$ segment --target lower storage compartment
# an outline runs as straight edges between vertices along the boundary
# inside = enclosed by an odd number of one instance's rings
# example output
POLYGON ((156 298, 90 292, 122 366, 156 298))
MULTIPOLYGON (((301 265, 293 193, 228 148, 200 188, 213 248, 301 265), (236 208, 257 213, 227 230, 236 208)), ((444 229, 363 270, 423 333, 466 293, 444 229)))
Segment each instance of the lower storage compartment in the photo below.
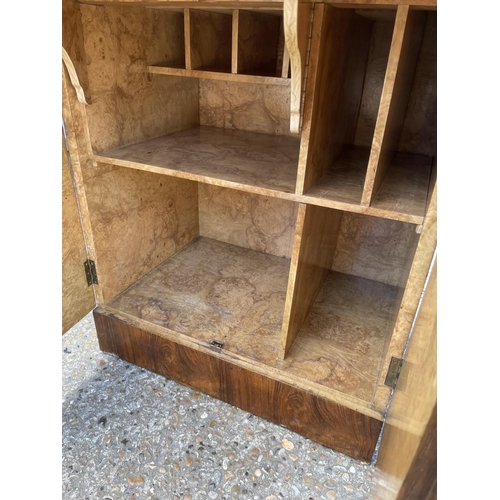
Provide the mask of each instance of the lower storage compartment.
POLYGON ((280 335, 289 269, 289 259, 272 255, 208 238, 200 236, 107 304, 111 308, 206 343, 221 346, 224 350, 250 359, 271 362, 276 358, 280 335))
POLYGON ((169 338, 168 332, 159 327, 98 308, 93 311, 101 350, 112 353, 129 362, 201 391, 289 429, 311 439, 359 460, 367 462, 371 460, 382 426, 382 422, 305 390, 258 372, 247 364, 236 363, 230 354, 216 348, 211 349, 194 344, 179 343, 169 338))

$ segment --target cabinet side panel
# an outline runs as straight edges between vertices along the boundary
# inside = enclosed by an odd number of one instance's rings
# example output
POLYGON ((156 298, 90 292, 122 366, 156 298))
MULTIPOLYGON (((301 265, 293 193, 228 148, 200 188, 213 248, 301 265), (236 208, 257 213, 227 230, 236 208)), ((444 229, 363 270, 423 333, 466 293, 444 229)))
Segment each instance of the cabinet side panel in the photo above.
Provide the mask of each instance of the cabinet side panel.
POLYGON ((99 164, 95 169, 95 175, 87 181, 86 188, 88 205, 91 218, 96 253, 99 257, 99 282, 102 287, 104 303, 108 301, 140 278, 189 242, 199 234, 197 186, 194 182, 126 168, 118 168, 99 164))
POLYGON ((80 218, 76 200, 65 141, 63 136, 62 145, 62 333, 64 333, 94 308, 94 297, 93 288, 87 284, 83 264, 87 257, 80 218))
POLYGON ((81 20, 80 4, 75 0, 62 0, 62 45, 71 59, 78 75, 79 81, 84 91, 87 102, 90 98, 89 85, 87 71, 87 64, 84 46, 83 30, 81 20))
POLYGON ((200 79, 199 86, 200 125, 206 125, 224 128, 244 130, 279 135, 290 135, 290 87, 280 85, 257 85, 253 84, 200 79))
POLYGON ((384 385, 385 376, 392 356, 401 357, 414 319, 437 243, 437 183, 434 189, 413 260, 406 284, 390 342, 387 346, 382 365, 378 385, 373 399, 374 407, 381 410, 386 406, 390 391, 389 387, 384 385))
POLYGON ((292 249, 298 205, 290 201, 251 194, 247 193, 200 183, 198 188, 199 200, 200 235, 243 247, 282 257, 290 258, 292 249))
MULTIPOLYGON (((430 447, 427 451, 426 462, 420 463, 420 468, 412 473, 429 480, 426 485, 431 485, 432 477, 436 475, 435 464, 436 457, 435 438, 437 388, 437 264, 435 264, 431 274, 405 358, 399 380, 388 413, 386 426, 382 437, 377 468, 399 479, 404 479, 412 469, 412 462, 419 461, 419 447, 425 443, 425 436, 434 433, 434 448, 430 447)), ((400 498, 424 498, 417 495, 411 496, 408 489, 408 495, 400 498)), ((418 480, 410 489, 417 487, 418 480)))
POLYGON ((169 59, 169 53, 178 53, 178 47, 169 47, 170 44, 182 45, 177 35, 178 21, 163 11, 136 6, 103 6, 81 5, 83 35, 92 105, 88 107, 89 127, 93 150, 97 152, 157 136, 198 124, 198 80, 148 74, 148 64, 169 59))

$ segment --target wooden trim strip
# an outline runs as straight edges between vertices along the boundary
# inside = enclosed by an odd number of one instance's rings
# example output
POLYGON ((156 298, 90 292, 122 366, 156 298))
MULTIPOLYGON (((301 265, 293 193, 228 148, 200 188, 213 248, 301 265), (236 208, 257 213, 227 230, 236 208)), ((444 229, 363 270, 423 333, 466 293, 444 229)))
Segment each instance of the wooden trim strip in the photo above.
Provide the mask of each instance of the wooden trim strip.
POLYGON ((166 75, 214 80, 230 81, 242 83, 247 83, 269 85, 273 85, 290 86, 290 78, 268 77, 255 75, 235 74, 232 67, 232 73, 216 72, 189 69, 175 68, 171 68, 159 66, 148 66, 148 71, 153 74, 166 75))
POLYGON ((191 57, 191 30, 190 23, 191 25, 190 16, 190 8, 184 8, 184 31, 185 53, 185 62, 186 70, 191 70, 192 66, 191 57))
POLYGON ((62 51, 62 59, 65 65, 72 84, 76 92, 77 97, 79 102, 83 104, 88 105, 87 101, 86 101, 84 92, 79 82, 78 76, 76 70, 70 57, 66 51, 63 46, 62 51))
POLYGON ((231 67, 231 71, 234 75, 238 73, 238 48, 239 26, 239 10, 233 10, 232 25, 232 50, 231 67))

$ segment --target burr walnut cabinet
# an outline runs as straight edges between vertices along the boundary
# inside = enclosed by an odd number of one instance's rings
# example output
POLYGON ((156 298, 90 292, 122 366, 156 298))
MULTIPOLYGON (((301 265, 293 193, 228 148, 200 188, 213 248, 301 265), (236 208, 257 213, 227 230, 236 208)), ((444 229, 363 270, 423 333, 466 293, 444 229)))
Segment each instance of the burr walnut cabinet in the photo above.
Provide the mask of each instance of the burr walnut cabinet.
MULTIPOLYGON (((398 370, 414 327, 436 247, 436 4, 434 0, 395 1, 280 2, 63 0, 63 168, 65 188, 63 313, 63 332, 93 308, 100 349, 254 413, 362 461, 371 461, 393 391, 386 375, 398 370)), ((432 342, 432 329, 420 328, 417 335, 432 342)), ((435 375, 428 384, 435 403, 435 375)))

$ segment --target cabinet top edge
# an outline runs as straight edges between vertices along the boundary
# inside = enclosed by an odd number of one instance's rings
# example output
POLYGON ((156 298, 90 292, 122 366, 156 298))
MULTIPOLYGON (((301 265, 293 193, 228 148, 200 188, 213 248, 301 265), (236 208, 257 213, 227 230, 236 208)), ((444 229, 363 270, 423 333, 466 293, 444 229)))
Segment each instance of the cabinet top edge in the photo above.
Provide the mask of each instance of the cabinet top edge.
MULTIPOLYGON (((214 7, 226 8, 230 7, 235 8, 255 8, 282 9, 284 4, 283 0, 75 0, 79 3, 97 5, 140 5, 148 7, 175 8, 187 7, 192 8, 214 7)), ((326 3, 340 7, 354 5, 359 8, 396 8, 400 5, 408 5, 413 8, 419 8, 435 10, 437 7, 437 0, 327 0, 319 2, 315 0, 298 0, 302 3, 326 3)))

